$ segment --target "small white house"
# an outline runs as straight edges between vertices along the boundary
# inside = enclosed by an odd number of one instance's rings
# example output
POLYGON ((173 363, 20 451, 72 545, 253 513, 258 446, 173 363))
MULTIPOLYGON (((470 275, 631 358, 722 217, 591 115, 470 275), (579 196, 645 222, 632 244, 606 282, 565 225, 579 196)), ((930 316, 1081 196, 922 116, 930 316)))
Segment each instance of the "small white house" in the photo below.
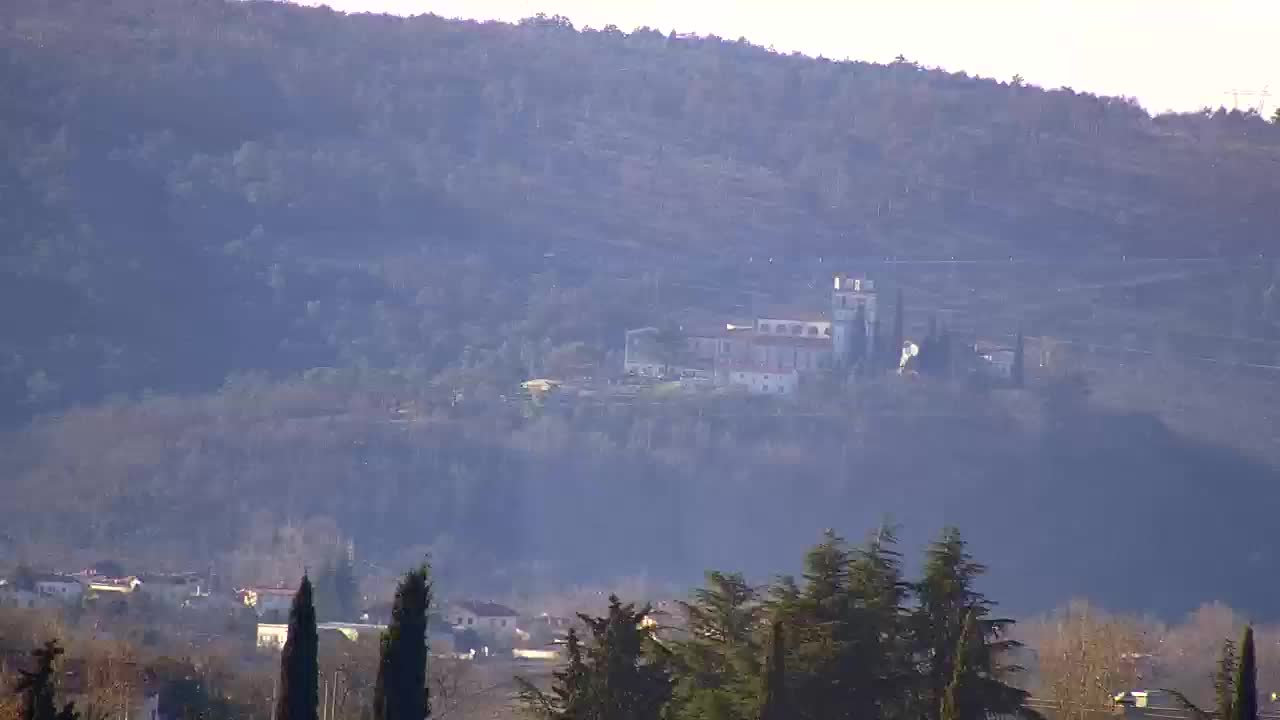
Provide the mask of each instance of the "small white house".
POLYGON ((489 638, 500 644, 513 644, 519 637, 518 621, 519 613, 515 610, 497 603, 464 601, 449 604, 444 611, 444 618, 457 630, 473 630, 482 637, 489 638))
POLYGON ((756 368, 738 368, 730 371, 729 376, 729 381, 731 385, 744 388, 752 394, 771 395, 792 395, 797 391, 799 384, 799 374, 795 370, 785 371, 767 371, 756 368))
POLYGON ((66 604, 75 604, 80 601, 84 593, 84 587, 78 579, 72 576, 51 573, 47 574, 37 574, 34 579, 35 590, 38 594, 48 597, 56 598, 66 604))
POLYGON ((33 590, 23 590, 8 584, 0 584, 0 608, 43 609, 63 606, 63 601, 59 598, 43 595, 33 590))

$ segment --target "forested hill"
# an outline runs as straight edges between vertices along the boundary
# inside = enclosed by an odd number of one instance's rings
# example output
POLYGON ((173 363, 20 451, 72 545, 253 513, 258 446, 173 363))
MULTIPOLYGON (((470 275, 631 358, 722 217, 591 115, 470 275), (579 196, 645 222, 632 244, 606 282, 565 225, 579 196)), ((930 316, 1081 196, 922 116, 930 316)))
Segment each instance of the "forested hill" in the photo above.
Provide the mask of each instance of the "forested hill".
POLYGON ((431 550, 443 577, 477 576, 486 588, 640 573, 689 579, 709 564, 772 572, 829 525, 853 534, 892 515, 916 544, 947 522, 962 525, 1011 602, 1036 609, 1081 591, 1124 606, 1179 610, 1216 597, 1273 613, 1280 586, 1257 569, 1274 560, 1266 531, 1278 484, 1275 462, 1234 452, 1271 447, 1273 344, 1280 335, 1280 288, 1269 267, 1280 216, 1280 127, 1241 112, 1151 117, 1132 102, 972 78, 900 62, 882 66, 779 55, 740 41, 575 29, 552 17, 511 25, 334 13, 284 4, 214 0, 0 0, 0 495, 24 500, 0 505, 0 560, 19 555, 96 563, 104 555, 177 570, 213 563, 240 579, 273 581, 317 560, 317 548, 353 538, 365 556, 397 568, 431 550), (967 274, 950 266, 883 278, 888 292, 906 287, 908 328, 944 305, 951 320, 1111 346, 1123 354, 1091 395, 1074 376, 996 392, 947 379, 822 378, 792 404, 731 396, 540 404, 515 398, 520 380, 569 372, 617 373, 622 331, 698 309, 719 318, 747 312, 759 298, 820 306, 832 270, 869 271, 856 257, 995 259, 967 274), (1228 331, 1251 355, 1203 357, 1228 331))
MULTIPOLYGON (((1280 222, 1280 129, 1240 112, 1152 118, 1130 101, 995 82, 901 63, 885 66, 778 55, 747 43, 607 29, 578 32, 559 19, 533 19, 518 26, 338 13, 274 3, 211 0, 10 0, 0 18, 0 233, 3 240, 0 390, 7 420, 122 390, 211 388, 236 369, 294 370, 339 362, 340 321, 325 314, 324 301, 339 297, 357 307, 385 299, 390 290, 367 266, 410 248, 444 258, 469 254, 489 272, 518 278, 547 252, 583 264, 689 268, 701 259, 839 256, 1244 256, 1266 251, 1280 222), (366 263, 358 276, 340 278, 342 263, 366 263)), ((418 364, 439 368, 457 358, 439 356, 418 364)), ((510 316, 507 309, 479 321, 492 326, 510 316)))

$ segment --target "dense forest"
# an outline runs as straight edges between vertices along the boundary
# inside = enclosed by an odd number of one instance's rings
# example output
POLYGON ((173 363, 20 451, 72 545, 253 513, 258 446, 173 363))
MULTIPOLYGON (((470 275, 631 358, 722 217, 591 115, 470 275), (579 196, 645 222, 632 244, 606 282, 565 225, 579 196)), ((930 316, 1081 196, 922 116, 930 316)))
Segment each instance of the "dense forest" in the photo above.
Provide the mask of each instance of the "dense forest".
MULTIPOLYGON (((773 294, 864 257, 1006 259, 1210 258, 1264 263, 1280 221, 1280 128, 1251 113, 1221 111, 1151 117, 1133 102, 923 68, 905 59, 887 66, 780 55, 742 41, 572 27, 560 18, 535 17, 516 26, 339 13, 275 3, 214 0, 12 0, 0 18, 0 407, 0 487, 14 502, 0 507, 3 553, 50 559, 109 553, 176 568, 213 563, 234 577, 275 580, 349 537, 370 557, 398 563, 432 549, 443 581, 489 587, 640 574, 679 579, 755 557, 754 573, 785 566, 817 524, 857 529, 891 515, 919 528, 959 523, 994 569, 989 582, 1016 608, 1041 608, 1079 591, 1128 607, 1180 610, 1219 596, 1247 609, 1271 609, 1280 586, 1259 576, 1272 560, 1265 530, 1277 485, 1271 464, 1173 432, 1157 418, 1090 404, 1087 385, 1066 377, 1017 393, 875 378, 817 393, 796 410, 746 398, 697 398, 627 404, 541 404, 515 398, 519 380, 569 367, 616 373, 622 330, 693 305, 728 313, 742 306, 720 288, 773 294)), ((1268 268, 1243 306, 1268 334, 1268 268)))

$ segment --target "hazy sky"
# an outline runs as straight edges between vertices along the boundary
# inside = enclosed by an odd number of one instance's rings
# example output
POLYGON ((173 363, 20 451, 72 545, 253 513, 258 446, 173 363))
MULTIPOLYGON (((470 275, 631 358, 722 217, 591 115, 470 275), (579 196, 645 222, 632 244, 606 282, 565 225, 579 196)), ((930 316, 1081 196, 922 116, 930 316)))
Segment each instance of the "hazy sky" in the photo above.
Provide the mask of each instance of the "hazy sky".
MULTIPOLYGON (((578 27, 614 24, 627 31, 643 24, 663 30, 746 38, 758 44, 838 59, 850 58, 886 62, 900 53, 922 64, 1004 79, 1018 73, 1032 83, 1052 88, 1064 85, 1101 94, 1135 96, 1151 111, 1235 104, 1227 90, 1262 91, 1268 85, 1273 96, 1265 99, 1268 115, 1280 102, 1280 0, 326 0, 303 0, 308 4, 326 4, 338 10, 413 14, 431 12, 448 17, 514 20, 541 12, 568 16, 578 27)), ((1239 96, 1240 107, 1258 105, 1262 97, 1239 96)))

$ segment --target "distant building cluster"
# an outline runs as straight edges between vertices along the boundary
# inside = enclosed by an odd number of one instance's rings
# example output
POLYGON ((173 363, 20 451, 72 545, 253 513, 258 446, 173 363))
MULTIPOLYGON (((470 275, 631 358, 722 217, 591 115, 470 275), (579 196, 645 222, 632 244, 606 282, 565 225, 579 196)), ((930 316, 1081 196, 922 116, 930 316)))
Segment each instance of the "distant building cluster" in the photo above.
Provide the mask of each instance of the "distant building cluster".
MULTIPOLYGON (((828 369, 852 368, 878 357, 889 357, 901 374, 914 374, 923 366, 927 349, 936 371, 946 372, 951 359, 950 336, 921 338, 918 342, 899 337, 902 348, 882 348, 880 302, 874 280, 837 273, 833 279, 828 309, 773 312, 740 322, 731 321, 704 327, 686 326, 677 330, 649 327, 627 330, 624 339, 624 369, 627 376, 660 380, 677 380, 688 385, 742 389, 753 394, 782 396, 793 395, 807 376, 828 369)), ((976 341, 957 367, 999 383, 1016 382, 1019 357, 1016 348, 976 341)))
POLYGON ((209 597, 207 586, 196 573, 134 575, 119 577, 105 576, 90 569, 75 573, 21 572, 0 580, 0 607, 32 609, 76 606, 87 600, 121 598, 144 592, 148 597, 173 606, 184 606, 195 600, 209 597))
POLYGON ((835 367, 848 367, 874 354, 878 323, 878 295, 872 279, 835 275, 829 313, 799 311, 774 313, 740 324, 731 322, 707 328, 695 328, 672 334, 651 326, 625 332, 624 368, 628 375, 659 379, 677 379, 724 387, 739 387, 757 395, 793 395, 805 374, 835 367))

